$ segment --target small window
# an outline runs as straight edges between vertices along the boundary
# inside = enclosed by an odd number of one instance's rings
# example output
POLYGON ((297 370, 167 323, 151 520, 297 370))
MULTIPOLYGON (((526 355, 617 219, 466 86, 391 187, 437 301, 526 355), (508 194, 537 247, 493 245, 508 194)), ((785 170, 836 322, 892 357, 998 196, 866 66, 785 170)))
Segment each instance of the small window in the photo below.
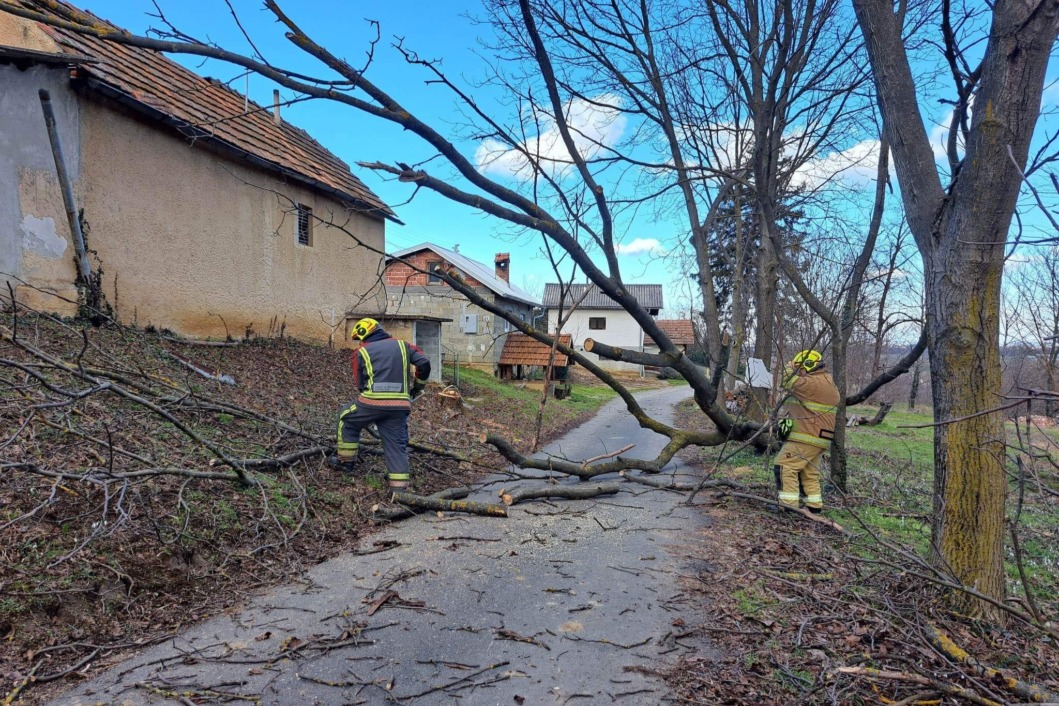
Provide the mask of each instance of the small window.
POLYGON ((606 330, 606 317, 589 317, 589 330, 606 330))
POLYGON ((296 208, 297 212, 296 234, 298 244, 308 246, 312 246, 312 232, 313 228, 312 209, 302 204, 297 204, 296 208))
POLYGON ((432 261, 427 263, 428 277, 428 284, 436 284, 443 283, 443 280, 438 273, 442 265, 441 261, 432 261))

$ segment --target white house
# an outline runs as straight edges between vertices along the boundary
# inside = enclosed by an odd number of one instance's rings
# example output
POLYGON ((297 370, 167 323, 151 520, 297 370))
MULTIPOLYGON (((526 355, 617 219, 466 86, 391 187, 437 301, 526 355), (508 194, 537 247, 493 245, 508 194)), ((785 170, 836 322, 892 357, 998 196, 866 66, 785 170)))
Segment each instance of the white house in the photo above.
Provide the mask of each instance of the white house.
MULTIPOLYGON (((590 338, 605 344, 643 352, 645 344, 645 333, 629 313, 595 286, 583 284, 565 285, 550 283, 545 286, 543 305, 547 312, 548 331, 555 332, 560 316, 560 298, 562 316, 570 316, 560 331, 572 335, 575 349, 584 353, 584 341, 590 338)), ((663 292, 661 284, 639 284, 624 286, 652 316, 656 316, 663 307, 663 292)), ((613 371, 642 373, 642 366, 599 358, 596 354, 586 353, 587 357, 596 361, 602 368, 613 371)))

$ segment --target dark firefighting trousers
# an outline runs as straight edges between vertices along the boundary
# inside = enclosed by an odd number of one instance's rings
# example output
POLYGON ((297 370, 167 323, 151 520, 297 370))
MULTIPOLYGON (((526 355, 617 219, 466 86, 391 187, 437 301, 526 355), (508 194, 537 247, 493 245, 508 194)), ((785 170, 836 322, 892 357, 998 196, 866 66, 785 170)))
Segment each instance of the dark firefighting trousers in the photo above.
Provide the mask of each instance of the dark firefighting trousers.
POLYGON ((382 442, 385 461, 388 473, 388 480, 393 484, 407 484, 410 480, 408 453, 408 420, 411 409, 399 407, 372 407, 356 401, 343 408, 338 417, 337 451, 338 459, 342 462, 352 462, 356 459, 362 429, 371 424, 376 424, 382 442))
POLYGON ((820 511, 823 507, 823 495, 820 472, 818 462, 824 451, 822 447, 787 440, 781 449, 775 461, 774 470, 780 504, 799 508, 800 495, 804 492, 806 507, 812 511, 820 511))

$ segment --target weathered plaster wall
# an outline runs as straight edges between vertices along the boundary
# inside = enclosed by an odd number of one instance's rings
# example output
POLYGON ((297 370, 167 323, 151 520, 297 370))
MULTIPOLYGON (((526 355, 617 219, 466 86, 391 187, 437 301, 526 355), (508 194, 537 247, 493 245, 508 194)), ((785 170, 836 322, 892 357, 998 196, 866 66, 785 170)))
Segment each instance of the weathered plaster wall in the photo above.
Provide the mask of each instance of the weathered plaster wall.
MULTIPOLYGON (((88 222, 87 244, 97 252, 103 267, 105 293, 122 321, 165 328, 190 336, 242 336, 250 325, 258 335, 277 334, 282 325, 287 335, 327 341, 334 325, 340 338, 347 310, 381 312, 384 304, 380 257, 337 228, 314 222, 312 246, 298 245, 292 201, 309 206, 317 217, 335 220, 377 253, 384 249, 383 223, 347 212, 339 203, 298 186, 278 181, 272 174, 242 165, 161 130, 114 105, 81 96, 82 156, 78 194, 88 222)), ((62 216, 49 192, 58 193, 54 176, 23 170, 20 190, 22 219, 62 216)))
POLYGON ((16 47, 33 51, 52 53, 60 53, 61 49, 56 42, 45 33, 36 22, 3 12, 0 16, 0 46, 16 47))
MULTIPOLYGON (((69 70, 36 66, 21 70, 12 65, 0 64, 0 288, 6 293, 7 281, 19 288, 18 295, 23 301, 67 314, 75 308, 29 287, 19 287, 20 280, 29 280, 36 287, 53 290, 65 297, 75 299, 73 251, 38 93, 42 87, 50 91, 69 172, 75 181, 81 173, 80 134, 80 113, 77 97, 68 89, 69 70), (23 212, 20 202, 31 197, 43 206, 39 211, 23 212)), ((0 30, 11 26, 0 21, 0 30)))
MULTIPOLYGON (((614 346, 640 351, 644 344, 644 334, 639 325, 628 312, 618 309, 577 309, 570 316, 561 331, 572 335, 574 348, 583 352, 584 341, 589 338, 614 346), (606 319, 606 328, 602 330, 590 330, 589 325, 589 318, 601 317, 606 319)), ((594 354, 586 353, 587 357, 596 361, 603 369, 625 372, 640 372, 641 366, 627 363, 602 359, 594 354)), ((558 310, 548 309, 548 331, 555 331, 558 319, 558 310)))

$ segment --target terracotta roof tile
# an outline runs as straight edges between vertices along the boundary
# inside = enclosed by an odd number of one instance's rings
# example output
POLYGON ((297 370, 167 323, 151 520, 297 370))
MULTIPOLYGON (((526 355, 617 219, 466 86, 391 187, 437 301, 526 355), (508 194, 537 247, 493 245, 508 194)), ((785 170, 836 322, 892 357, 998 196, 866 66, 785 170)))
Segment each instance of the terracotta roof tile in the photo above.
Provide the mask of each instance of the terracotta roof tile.
MULTIPOLYGON (((508 336, 499 360, 499 365, 518 365, 547 366, 550 354, 550 346, 540 342, 523 333, 512 333, 508 336)), ((553 366, 563 367, 568 365, 568 357, 557 350, 553 366)), ((559 339, 561 344, 571 347, 572 339, 571 334, 562 334, 559 339)))
POLYGON ((675 345, 694 346, 696 341, 692 320, 657 320, 656 322, 665 334, 666 333, 675 345))
MULTIPOLYGON (((390 208, 349 170, 348 166, 302 130, 285 121, 275 124, 271 111, 250 101, 244 104, 245 96, 217 81, 199 76, 156 51, 114 43, 59 28, 41 25, 66 51, 94 59, 95 63, 79 64, 78 75, 91 79, 158 113, 189 139, 213 141, 251 155, 264 162, 261 166, 274 169, 295 179, 307 180, 312 187, 335 193, 357 207, 379 217, 396 218, 390 208)), ((43 6, 27 0, 37 11, 48 12, 43 6)))

